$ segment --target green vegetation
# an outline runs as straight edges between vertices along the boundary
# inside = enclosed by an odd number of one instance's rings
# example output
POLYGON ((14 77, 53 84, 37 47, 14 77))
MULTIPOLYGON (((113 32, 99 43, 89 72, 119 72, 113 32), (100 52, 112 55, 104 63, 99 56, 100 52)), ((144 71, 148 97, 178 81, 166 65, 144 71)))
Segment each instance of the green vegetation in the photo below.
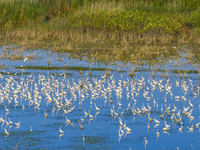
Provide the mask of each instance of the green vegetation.
MULTIPOLYGON (((133 63, 141 59, 149 61, 164 55, 163 57, 168 56, 176 55, 172 47, 174 43, 193 43, 200 44, 200 1, 196 0, 110 0, 0 0, 0 30, 0 44, 14 43, 19 46, 51 49, 55 51, 60 51, 75 52, 74 56, 80 56, 80 50, 85 52, 88 60, 103 61, 108 61, 117 60, 124 61, 128 60, 133 63), (160 46, 163 44, 168 44, 168 46, 160 46), (154 47, 155 42, 159 47, 154 47), (142 46, 138 48, 139 42, 142 46)), ((25 58, 13 54, 10 59, 23 59, 25 58)), ((7 55, 1 57, 7 59, 7 55)), ((35 59, 33 54, 30 58, 35 59)))
POLYGON ((200 73, 196 70, 171 70, 172 73, 200 73))
MULTIPOLYGON (((142 38, 142 36, 152 36, 156 35, 157 37, 162 34, 163 36, 168 35, 172 35, 173 39, 181 34, 182 32, 189 33, 191 29, 195 34, 200 32, 199 24, 200 26, 200 1, 196 0, 186 1, 188 0, 63 0, 1 0, 0 5, 0 26, 3 31, 11 30, 29 25, 36 31, 41 30, 50 32, 53 31, 60 31, 59 33, 64 31, 69 33, 78 32, 86 36, 89 34, 90 38, 95 37, 96 34, 105 40, 122 40, 124 34, 127 34, 127 41, 134 42, 134 37, 138 36, 138 37, 142 38), (133 36, 132 37, 128 34, 130 31, 133 36)), ((69 40, 76 40, 76 37, 72 38, 67 38, 69 40)), ((67 35, 60 35, 64 39, 67 35)), ((45 37, 46 39, 52 37, 45 37)))
MULTIPOLYGON (((68 66, 59 66, 61 67, 55 66, 17 66, 14 68, 23 69, 32 69, 47 70, 68 70, 77 71, 75 70, 82 71, 90 71, 88 70, 95 71, 104 71, 108 69, 104 68, 94 68, 84 67, 76 66, 72 67, 68 66)), ((113 71, 112 69, 111 71, 113 71)))

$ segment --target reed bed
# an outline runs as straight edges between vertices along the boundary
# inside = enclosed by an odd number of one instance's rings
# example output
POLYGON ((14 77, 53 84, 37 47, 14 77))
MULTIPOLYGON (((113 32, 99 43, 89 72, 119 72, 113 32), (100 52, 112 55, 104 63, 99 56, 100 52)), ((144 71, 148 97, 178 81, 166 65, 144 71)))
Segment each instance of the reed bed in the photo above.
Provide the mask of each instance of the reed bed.
POLYGON ((149 59, 155 58, 161 55, 168 55, 173 54, 169 49, 175 43, 193 43, 200 44, 200 18, 200 2, 196 0, 188 1, 184 0, 102 0, 0 0, 0 11, 2 12, 0 15, 0 45, 11 43, 24 47, 41 48, 51 49, 55 51, 68 51, 75 52, 75 57, 81 51, 90 51, 94 57, 100 60, 112 60, 111 56, 116 60, 123 60, 128 59, 124 57, 135 56, 129 60, 133 63, 140 58, 146 59, 148 55, 149 59), (152 46, 154 44, 165 44, 160 48, 152 46), (138 43, 142 46, 138 49, 138 43), (166 43, 168 48, 164 50, 166 43))

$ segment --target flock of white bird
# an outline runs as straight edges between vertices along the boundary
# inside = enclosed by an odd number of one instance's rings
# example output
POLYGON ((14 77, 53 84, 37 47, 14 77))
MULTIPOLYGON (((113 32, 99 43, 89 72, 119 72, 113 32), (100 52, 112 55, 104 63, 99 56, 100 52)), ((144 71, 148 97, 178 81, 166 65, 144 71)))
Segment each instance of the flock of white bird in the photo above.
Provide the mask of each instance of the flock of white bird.
MULTIPOLYGON (((162 121, 165 125, 157 130, 155 134, 158 138, 161 135, 159 131, 164 133, 170 135, 169 130, 172 124, 175 125, 180 124, 179 132, 183 132, 183 118, 187 118, 185 124, 192 124, 186 127, 188 132, 193 132, 195 128, 199 129, 200 122, 197 122, 198 116, 192 114, 196 104, 198 109, 200 106, 198 101, 200 88, 198 85, 193 85, 193 81, 188 78, 184 80, 176 80, 176 83, 172 83, 169 78, 155 79, 150 77, 145 79, 143 76, 124 79, 123 74, 116 80, 113 75, 109 76, 104 75, 100 77, 93 78, 86 73, 83 78, 76 81, 71 77, 67 77, 65 73, 54 76, 47 73, 47 77, 42 74, 36 75, 33 74, 20 76, 8 74, 4 75, 0 74, 0 104, 5 106, 5 116, 1 115, 0 119, 1 125, 5 135, 9 136, 10 127, 20 128, 20 120, 17 122, 11 122, 12 118, 7 117, 10 110, 20 106, 22 112, 29 107, 34 107, 34 110, 40 110, 40 106, 44 104, 48 107, 51 107, 51 114, 43 109, 45 119, 48 119, 48 116, 55 113, 61 112, 60 114, 64 115, 66 119, 65 121, 66 125, 79 126, 81 130, 84 129, 84 121, 88 116, 90 121, 95 119, 97 115, 101 113, 103 107, 108 106, 105 108, 110 109, 110 117, 119 119, 119 127, 118 134, 120 143, 122 137, 132 132, 132 126, 127 124, 126 121, 125 113, 131 113, 133 117, 133 121, 138 117, 148 118, 147 131, 149 131, 151 127, 151 122, 155 122, 154 128, 158 128, 162 121), (81 111, 84 116, 80 116, 80 120, 72 122, 68 117, 68 113, 72 113, 75 111, 81 111), (95 111, 83 109, 86 102, 91 108, 95 108, 95 111), (152 118, 151 113, 157 111, 157 117, 152 118), (102 106, 98 106, 100 100, 104 101, 102 106), (173 93, 172 87, 176 88, 178 92, 173 93), (160 96, 156 97, 158 92, 160 96), (13 105, 15 107, 9 107, 13 105), (95 113, 95 116, 91 115, 95 113), (160 97, 161 94, 163 98, 160 97)), ((57 130, 60 132, 60 137, 64 136, 65 131, 61 127, 57 130)), ((145 148, 148 143, 148 139, 144 136, 144 142, 145 148)), ((83 136, 83 141, 85 141, 84 134, 83 136)), ((32 133, 32 129, 30 126, 30 130, 32 133)))

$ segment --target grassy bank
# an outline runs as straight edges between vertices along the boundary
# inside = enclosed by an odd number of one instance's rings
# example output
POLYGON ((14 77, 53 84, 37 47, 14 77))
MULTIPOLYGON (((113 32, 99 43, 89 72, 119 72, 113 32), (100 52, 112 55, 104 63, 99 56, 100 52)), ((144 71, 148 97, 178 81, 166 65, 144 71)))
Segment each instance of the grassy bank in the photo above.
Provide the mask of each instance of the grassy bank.
MULTIPOLYGON (((131 0, 64 0, 66 1, 60 0, 12 0, 9 1, 5 0, 1 0, 0 5, 0 11, 4 13, 0 13, 0 21, 1 35, 7 33, 7 38, 37 39, 55 39, 69 41, 92 42, 114 42, 118 41, 138 43, 138 42, 153 43, 161 42, 162 43, 168 43, 172 42, 192 40, 199 36, 200 32, 199 24, 200 26, 200 2, 196 0, 187 1, 185 0, 151 0, 147 1, 131 0), (42 31, 44 34, 40 35, 42 31)), ((195 42, 199 42, 197 39, 195 42)))
POLYGON ((1 44, 13 43, 20 46, 31 47, 39 47, 51 49, 57 51, 69 51, 90 50, 93 57, 98 56, 97 59, 109 59, 107 56, 112 56, 116 58, 120 57, 119 61, 124 59, 123 57, 134 54, 133 60, 141 58, 145 55, 151 59, 161 55, 168 55, 172 54, 168 47, 157 48, 151 45, 154 44, 169 44, 172 48, 172 43, 192 43, 200 44, 200 1, 196 0, 186 1, 188 0, 1 0, 0 3, 0 31, 0 40, 1 44), (143 45, 140 49, 135 44, 141 43, 143 45), (147 45, 151 46, 143 46, 147 45))

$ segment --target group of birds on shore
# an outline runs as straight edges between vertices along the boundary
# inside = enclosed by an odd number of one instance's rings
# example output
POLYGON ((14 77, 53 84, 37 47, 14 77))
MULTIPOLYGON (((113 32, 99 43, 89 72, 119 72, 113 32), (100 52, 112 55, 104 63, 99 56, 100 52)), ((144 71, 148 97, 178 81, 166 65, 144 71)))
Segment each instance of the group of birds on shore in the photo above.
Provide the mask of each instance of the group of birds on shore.
MULTIPOLYGON (((99 77, 92 77, 85 73, 84 78, 76 79, 69 77, 64 73, 59 74, 55 77, 47 72, 47 75, 39 74, 33 74, 20 76, 14 75, 4 75, 0 74, 0 104, 5 110, 5 117, 1 116, 0 118, 1 126, 4 130, 5 135, 8 136, 11 127, 15 124, 16 128, 20 128, 20 121, 13 123, 7 115, 9 114, 10 110, 15 111, 16 108, 21 108, 21 112, 30 107, 34 108, 34 111, 40 110, 42 105, 46 105, 46 109, 43 110, 45 119, 52 113, 52 117, 55 113, 65 116, 65 121, 66 125, 79 126, 80 130, 84 129, 84 122, 87 117, 89 118, 89 122, 95 119, 98 114, 101 114, 102 108, 109 109, 110 111, 110 117, 119 119, 118 128, 119 141, 120 143, 122 136, 132 133, 132 124, 128 124, 126 119, 127 119, 125 114, 132 114, 133 118, 133 122, 139 117, 148 118, 147 131, 149 131, 151 122, 155 122, 154 128, 157 128, 160 124, 164 124, 164 126, 156 131, 156 136, 159 137, 160 135, 159 131, 169 135, 170 124, 179 125, 178 131, 182 132, 183 127, 192 123, 192 125, 187 126, 188 132, 193 132, 195 128, 199 129, 200 122, 193 123, 195 118, 199 119, 196 114, 192 114, 197 105, 200 107, 198 100, 200 88, 198 85, 193 85, 193 81, 189 79, 182 80, 178 80, 171 82, 169 78, 162 78, 158 79, 151 77, 145 78, 141 76, 131 78, 127 76, 126 79, 122 74, 119 78, 114 78, 114 75, 103 75, 99 77), (80 111, 82 115, 79 120, 73 122, 68 118, 68 114, 76 111, 80 111), (95 115, 93 116, 94 111, 91 110, 95 107, 95 115), (188 119, 185 119, 183 124, 183 117, 188 119), (186 120, 190 122, 186 124, 186 120), (173 92, 175 88, 177 91, 173 92), (153 114, 154 118, 150 115, 153 114), (46 111, 47 109, 52 111, 46 111), (103 105, 101 105, 103 100, 103 105)), ((61 126, 58 129, 61 138, 65 133, 61 126)), ((148 143, 147 138, 144 137, 145 148, 148 143)), ((83 142, 85 139, 83 134, 83 136, 83 142)))

